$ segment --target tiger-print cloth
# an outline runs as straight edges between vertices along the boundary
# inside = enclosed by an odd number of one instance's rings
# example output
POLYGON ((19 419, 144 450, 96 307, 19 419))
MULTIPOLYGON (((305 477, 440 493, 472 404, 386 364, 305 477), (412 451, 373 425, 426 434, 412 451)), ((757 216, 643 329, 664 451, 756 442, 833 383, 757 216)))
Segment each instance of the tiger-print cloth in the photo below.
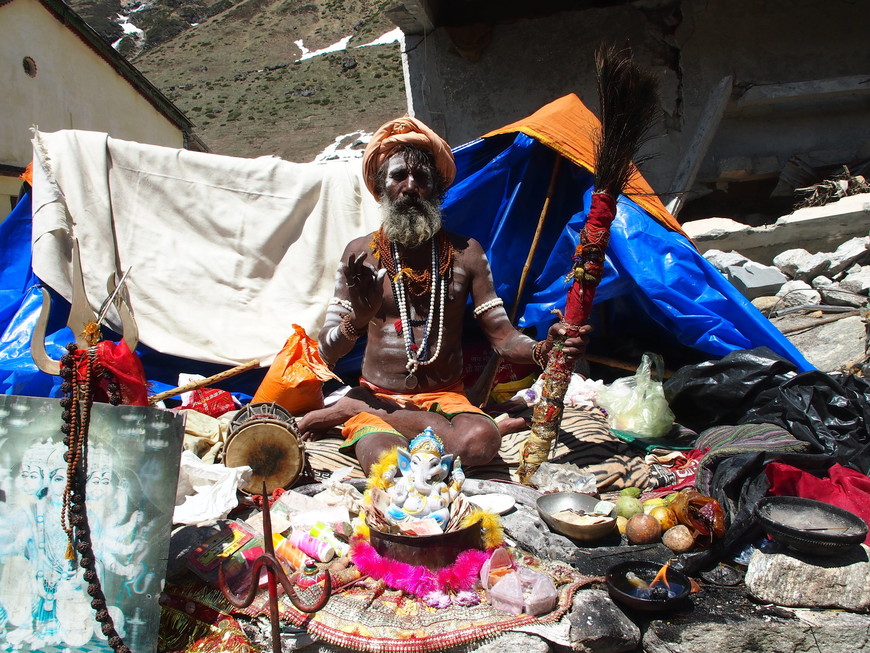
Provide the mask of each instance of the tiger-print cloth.
MULTIPOLYGON (((626 487, 646 487, 650 477, 650 469, 636 450, 612 434, 602 413, 596 409, 566 408, 561 424, 557 447, 551 462, 575 464, 583 470, 594 474, 600 492, 616 491, 626 487)), ((297 484, 320 481, 340 467, 353 467, 349 478, 364 478, 356 459, 339 452, 339 446, 344 442, 337 430, 334 436, 305 444, 307 468, 297 484)), ((528 429, 503 437, 498 456, 487 465, 465 468, 466 475, 470 478, 518 481, 517 473, 522 447, 529 434, 528 429)))

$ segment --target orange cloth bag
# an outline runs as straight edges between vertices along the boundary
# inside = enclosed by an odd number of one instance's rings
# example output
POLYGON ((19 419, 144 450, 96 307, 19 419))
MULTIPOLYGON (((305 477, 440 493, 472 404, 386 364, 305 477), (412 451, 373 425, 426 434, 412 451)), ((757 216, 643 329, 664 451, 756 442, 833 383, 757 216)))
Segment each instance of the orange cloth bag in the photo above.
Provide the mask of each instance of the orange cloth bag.
POLYGON ((317 342, 309 337, 301 326, 292 324, 294 331, 276 357, 252 399, 252 403, 265 402, 275 402, 296 416, 323 406, 322 383, 330 379, 341 380, 331 372, 320 356, 317 342))

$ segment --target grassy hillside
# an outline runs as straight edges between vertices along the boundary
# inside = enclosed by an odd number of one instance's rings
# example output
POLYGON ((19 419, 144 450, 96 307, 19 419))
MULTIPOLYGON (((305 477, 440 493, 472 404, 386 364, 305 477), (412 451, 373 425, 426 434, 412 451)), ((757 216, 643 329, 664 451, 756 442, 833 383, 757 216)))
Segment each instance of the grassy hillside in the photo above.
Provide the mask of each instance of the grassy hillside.
MULTIPOLYGON (((197 125, 196 132, 215 153, 247 157, 274 155, 293 161, 308 162, 339 135, 362 130, 371 132, 384 121, 405 112, 406 102, 398 43, 358 48, 395 28, 380 12, 384 0, 243 0, 154 46, 149 29, 144 51, 130 60, 197 125), (313 52, 351 36, 347 50, 298 61, 303 53, 294 42, 301 39, 306 49, 313 52)), ((178 24, 197 7, 208 13, 203 2, 185 8, 174 2, 162 9, 166 23, 178 24)), ((213 10, 227 5, 223 1, 209 5, 213 10)), ((131 22, 145 28, 136 14, 131 22)))

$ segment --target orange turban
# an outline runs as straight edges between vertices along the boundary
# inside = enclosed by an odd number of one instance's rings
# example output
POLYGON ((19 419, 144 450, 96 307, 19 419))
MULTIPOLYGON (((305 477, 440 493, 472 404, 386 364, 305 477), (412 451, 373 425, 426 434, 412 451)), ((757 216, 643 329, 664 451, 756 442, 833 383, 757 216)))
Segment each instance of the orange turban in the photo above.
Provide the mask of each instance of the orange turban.
POLYGON ((389 122, 380 127, 373 135, 363 155, 363 172, 366 185, 372 194, 377 197, 375 186, 378 171, 385 161, 389 159, 396 148, 407 144, 432 153, 439 172, 449 186, 455 177, 456 169, 452 152, 448 144, 439 136, 422 122, 414 118, 406 116, 389 122))

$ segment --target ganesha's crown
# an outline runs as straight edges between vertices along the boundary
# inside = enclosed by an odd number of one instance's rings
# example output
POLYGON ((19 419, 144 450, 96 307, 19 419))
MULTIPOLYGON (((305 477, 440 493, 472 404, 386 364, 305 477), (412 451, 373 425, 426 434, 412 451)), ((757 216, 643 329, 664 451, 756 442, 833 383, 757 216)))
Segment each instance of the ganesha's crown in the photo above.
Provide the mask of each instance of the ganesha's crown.
POLYGON ((410 441, 409 445, 410 453, 427 452, 440 457, 443 455, 444 449, 442 441, 433 431, 431 427, 426 427, 423 432, 419 434, 410 441))

